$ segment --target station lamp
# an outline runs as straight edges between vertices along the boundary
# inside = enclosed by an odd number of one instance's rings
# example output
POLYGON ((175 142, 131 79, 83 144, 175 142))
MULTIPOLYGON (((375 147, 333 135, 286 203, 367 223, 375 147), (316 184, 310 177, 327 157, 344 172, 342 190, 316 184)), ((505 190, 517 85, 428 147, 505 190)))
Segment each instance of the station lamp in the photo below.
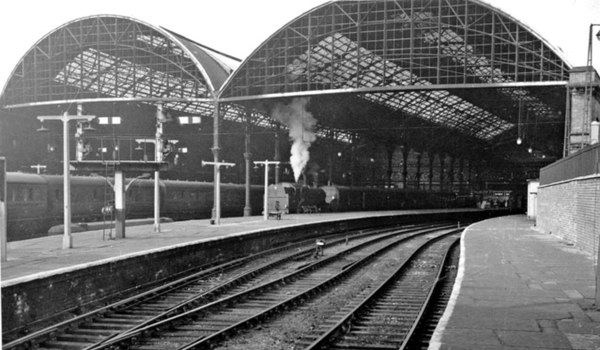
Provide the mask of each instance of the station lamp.
POLYGON ((40 128, 37 129, 37 132, 47 132, 50 130, 44 126, 44 121, 41 121, 41 125, 40 128))

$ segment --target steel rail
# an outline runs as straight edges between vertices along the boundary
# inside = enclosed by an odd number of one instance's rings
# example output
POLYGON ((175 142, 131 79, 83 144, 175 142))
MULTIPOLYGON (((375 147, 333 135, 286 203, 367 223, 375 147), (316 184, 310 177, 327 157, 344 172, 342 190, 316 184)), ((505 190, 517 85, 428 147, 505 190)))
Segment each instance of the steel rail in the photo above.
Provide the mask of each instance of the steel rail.
MULTIPOLYGON (((275 254, 301 246, 312 246, 314 239, 311 239, 267 250, 241 258, 235 259, 219 265, 208 268, 152 289, 110 304, 37 331, 3 345, 2 350, 15 349, 22 347, 33 346, 34 342, 40 343, 40 339, 51 335, 78 324, 83 323, 96 316, 102 315, 107 313, 120 311, 160 297, 194 283, 200 279, 205 278, 220 272, 233 269, 248 262, 270 254, 275 254)), ((372 234, 371 230, 358 230, 359 235, 352 235, 352 239, 355 239, 372 234)), ((340 238, 329 242, 328 245, 332 245, 344 241, 348 233, 339 234, 340 238)), ((119 332, 101 341, 102 342, 123 333, 119 332)), ((167 310, 168 311, 183 304, 181 303, 167 310)), ((271 262, 271 264, 277 264, 278 260, 271 262)), ((291 255, 296 257, 298 253, 291 255)), ((311 248, 306 250, 310 252, 311 248)), ((339 236, 334 234, 333 237, 339 236)))
MULTIPOLYGON (((182 301, 165 310, 157 315, 127 330, 112 335, 85 348, 84 350, 95 348, 112 339, 119 338, 160 321, 199 306, 200 304, 209 302, 210 298, 222 291, 240 284, 260 273, 275 266, 297 258, 310 255, 315 251, 312 247, 289 255, 275 261, 268 262, 254 269, 239 274, 224 282, 219 284, 204 292, 182 301)), ((344 236, 333 241, 328 240, 325 246, 330 247, 347 241, 348 235, 348 234, 333 235, 335 236, 344 236)), ((352 235, 352 240, 363 238, 375 234, 374 230, 361 231, 357 234, 352 235)), ((293 248, 293 246, 289 245, 285 248, 293 248)), ((386 230, 393 230, 391 228, 386 230)))
MULTIPOLYGON (((411 349, 415 344, 424 340, 422 335, 418 334, 420 329, 424 326, 424 322, 431 322, 427 320, 422 319, 427 317, 431 310, 435 308, 440 301, 440 297, 433 297, 445 288, 443 284, 448 277, 446 273, 442 278, 442 273, 445 267, 448 266, 452 259, 451 254, 452 250, 459 244, 461 238, 459 236, 450 246, 446 252, 442 260, 441 268, 431 292, 424 304, 423 311, 407 335, 405 342, 401 345, 400 349, 411 349)), ((443 304, 445 309, 446 302, 444 302, 443 304)), ((435 322, 437 326, 437 319, 435 322)), ((450 287, 450 293, 452 288, 450 287)))
MULTIPOLYGON (((388 291, 392 286, 409 267, 416 257, 432 244, 448 236, 453 235, 463 230, 457 229, 435 238, 427 242, 414 251, 404 263, 400 266, 383 282, 374 290, 359 304, 350 311, 339 321, 320 337, 304 349, 311 350, 324 349, 331 345, 340 334, 344 331, 351 328, 352 322, 359 318, 363 314, 369 311, 370 306, 384 293, 388 291)), ((433 287, 437 284, 440 279, 441 272, 443 271, 442 265, 440 265, 435 281, 430 289, 425 303, 412 327, 401 346, 400 349, 404 349, 409 335, 413 333, 433 293, 433 287)), ((445 261, 448 253, 446 250, 445 256, 440 260, 445 261)))
MULTIPOLYGON (((229 305, 233 303, 237 300, 246 298, 251 295, 255 295, 272 288, 278 285, 287 283, 297 276, 308 273, 340 257, 360 249, 364 246, 387 238, 397 234, 392 232, 355 246, 336 254, 302 267, 284 276, 224 298, 209 303, 204 305, 154 323, 148 326, 140 328, 112 339, 96 347, 89 349, 103 349, 113 347, 125 346, 125 343, 130 343, 141 334, 158 330, 191 317, 195 317, 199 314, 209 313, 213 310, 225 305, 229 305)), ((414 230, 425 230, 420 227, 414 230)), ((435 230, 440 228, 426 229, 429 230, 435 230)), ((399 230, 403 233, 407 230, 399 230)))
POLYGON ((316 285, 305 291, 291 297, 261 312, 236 323, 217 332, 207 337, 203 337, 184 346, 177 349, 180 350, 190 350, 211 347, 223 339, 240 331, 279 311, 283 310, 293 305, 297 302, 301 302, 305 299, 311 298, 322 290, 331 286, 339 282, 353 272, 377 256, 382 254, 392 249, 399 244, 408 240, 441 230, 442 228, 435 228, 437 229, 428 230, 409 236, 404 236, 392 243, 367 255, 343 269, 339 273, 316 285))

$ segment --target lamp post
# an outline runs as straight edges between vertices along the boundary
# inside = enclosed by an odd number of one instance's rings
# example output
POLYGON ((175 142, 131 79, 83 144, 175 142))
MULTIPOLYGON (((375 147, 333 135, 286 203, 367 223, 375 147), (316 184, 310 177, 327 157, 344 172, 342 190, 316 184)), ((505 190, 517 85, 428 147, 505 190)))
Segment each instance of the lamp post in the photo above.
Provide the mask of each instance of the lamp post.
MULTIPOLYGON (((587 129, 586 124, 589 124, 591 129, 591 125, 593 114, 592 100, 593 94, 593 75, 595 71, 593 67, 593 28, 600 25, 592 23, 589 27, 587 60, 586 75, 584 109, 584 116, 582 119, 583 126, 582 127, 582 133, 587 129)), ((596 38, 600 41, 600 30, 596 34, 596 38)), ((583 147, 583 139, 581 147, 583 147)))
MULTIPOLYGON (((589 30, 588 45, 587 65, 592 67, 592 45, 593 41, 592 39, 593 31, 593 27, 598 26, 600 26, 600 22, 596 24, 590 24, 589 30)), ((597 34, 596 32, 596 37, 599 41, 600 39, 600 30, 597 34)))
POLYGON ((71 221, 71 211, 70 188, 70 174, 69 143, 69 121, 73 120, 82 121, 84 120, 89 122, 96 117, 92 115, 83 115, 82 110, 82 104, 77 104, 77 116, 69 116, 67 112, 59 116, 39 116, 36 118, 42 122, 49 120, 58 120, 63 122, 63 166, 64 212, 64 231, 62 249, 68 249, 72 248, 71 221))
POLYGON ((41 174, 41 170, 44 169, 44 170, 48 167, 45 165, 38 164, 34 165, 31 165, 30 168, 32 169, 36 169, 38 175, 41 174))
POLYGON ((7 206, 6 183, 6 160, 4 157, 0 157, 0 259, 3 263, 7 261, 7 206))
POLYGON ((212 217, 211 224, 219 225, 220 221, 221 214, 220 197, 220 167, 223 166, 228 167, 232 167, 236 165, 234 163, 202 161, 201 164, 202 166, 209 165, 213 165, 215 168, 215 173, 216 175, 214 181, 215 190, 214 195, 214 206, 212 212, 212 217))
MULTIPOLYGON (((135 139, 136 142, 139 148, 135 149, 144 151, 143 158, 144 162, 148 161, 146 150, 146 144, 154 144, 155 150, 155 156, 154 161, 158 163, 163 161, 163 144, 162 123, 157 123, 157 131, 154 139, 143 138, 135 139), (145 145, 142 149, 141 144, 145 145)), ((154 216, 153 229, 154 232, 160 232, 160 174, 160 170, 155 170, 154 177, 154 209, 153 218, 154 216)), ((170 145, 178 143, 178 140, 169 140, 170 145)))
POLYGON ((278 161, 270 161, 266 160, 264 161, 254 161, 254 165, 260 164, 264 165, 265 169, 264 188, 263 209, 263 217, 265 221, 268 220, 268 177, 269 165, 277 165, 281 163, 278 161))

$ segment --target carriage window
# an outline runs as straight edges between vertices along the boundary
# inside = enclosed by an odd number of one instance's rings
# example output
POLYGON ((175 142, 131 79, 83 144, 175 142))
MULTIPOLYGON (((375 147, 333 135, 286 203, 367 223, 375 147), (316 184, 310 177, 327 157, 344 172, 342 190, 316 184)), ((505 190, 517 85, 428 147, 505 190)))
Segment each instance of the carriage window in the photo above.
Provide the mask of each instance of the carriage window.
POLYGON ((33 189, 31 188, 24 188, 23 191, 22 201, 24 202, 28 202, 33 201, 33 189))
POLYGON ((41 201, 42 199, 42 194, 41 189, 37 188, 36 188, 34 189, 33 190, 33 200, 36 201, 41 201))

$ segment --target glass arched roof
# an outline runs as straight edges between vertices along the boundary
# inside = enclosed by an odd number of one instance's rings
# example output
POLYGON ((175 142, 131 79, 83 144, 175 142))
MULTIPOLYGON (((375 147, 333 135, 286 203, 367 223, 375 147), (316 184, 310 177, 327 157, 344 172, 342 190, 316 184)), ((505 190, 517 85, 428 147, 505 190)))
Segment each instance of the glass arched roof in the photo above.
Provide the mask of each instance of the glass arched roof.
POLYGON ((36 43, 20 60, 11 75, 0 98, 0 105, 6 108, 75 102, 129 101, 162 102, 166 108, 191 114, 212 115, 215 91, 219 89, 232 71, 231 67, 222 62, 218 54, 186 38, 162 28, 156 27, 128 17, 109 15, 98 15, 74 20, 52 31, 36 43))
POLYGON ((544 90, 566 85, 570 66, 540 36, 508 15, 484 3, 473 0, 346 0, 328 2, 298 17, 276 32, 254 51, 230 77, 220 93, 220 100, 233 102, 242 100, 322 94, 354 93, 364 101, 386 107, 401 114, 453 129, 481 140, 489 141, 515 127, 516 108, 525 103, 529 112, 542 119, 550 115, 556 116, 560 112, 543 95, 544 90), (457 89, 478 89, 491 89, 498 106, 469 97, 474 94, 456 93, 457 89))

